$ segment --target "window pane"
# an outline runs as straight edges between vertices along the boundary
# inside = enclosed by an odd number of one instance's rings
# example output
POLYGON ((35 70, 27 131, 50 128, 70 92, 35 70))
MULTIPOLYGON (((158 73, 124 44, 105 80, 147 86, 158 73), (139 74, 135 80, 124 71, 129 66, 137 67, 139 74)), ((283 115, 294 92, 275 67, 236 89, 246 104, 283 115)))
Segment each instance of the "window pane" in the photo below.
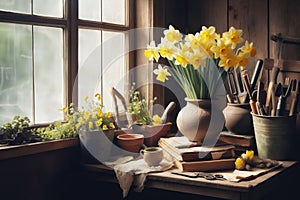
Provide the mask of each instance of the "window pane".
POLYGON ((11 11, 19 13, 25 13, 30 14, 31 12, 31 0, 1 0, 0 3, 0 10, 9 11, 11 11))
MULTIPOLYGON (((113 111, 113 100, 109 93, 109 88, 114 87, 122 94, 125 95, 125 85, 126 81, 124 76, 125 74, 125 59, 126 55, 125 48, 125 33, 119 33, 113 32, 103 31, 103 41, 102 45, 103 51, 103 96, 104 104, 106 108, 113 111)), ((121 112, 123 108, 120 103, 119 107, 121 112)))
POLYGON ((91 30, 79 29, 79 61, 78 84, 78 100, 80 106, 85 96, 93 97, 96 92, 101 93, 101 89, 98 87, 101 80, 101 46, 100 48, 101 40, 101 31, 91 30))
POLYGON ((0 23, 0 125, 7 121, 11 121, 14 115, 27 116, 32 119, 32 112, 33 108, 32 99, 33 82, 32 71, 32 37, 31 26, 25 25, 20 25, 4 23, 0 23))
POLYGON ((102 13, 103 11, 102 19, 104 22, 108 22, 112 23, 121 24, 125 25, 125 0, 102 0, 102 8, 103 6, 102 13))
POLYGON ((64 0, 33 0, 33 14, 45 16, 56 17, 62 18, 63 16, 63 12, 64 0))
POLYGON ((79 18, 82 19, 98 21, 101 21, 101 0, 78 0, 79 6, 79 18))
POLYGON ((35 94, 35 103, 36 123, 49 122, 63 118, 63 113, 58 110, 63 107, 64 103, 63 94, 64 89, 63 72, 63 33, 62 29, 58 28, 54 28, 34 26, 34 72, 35 94))

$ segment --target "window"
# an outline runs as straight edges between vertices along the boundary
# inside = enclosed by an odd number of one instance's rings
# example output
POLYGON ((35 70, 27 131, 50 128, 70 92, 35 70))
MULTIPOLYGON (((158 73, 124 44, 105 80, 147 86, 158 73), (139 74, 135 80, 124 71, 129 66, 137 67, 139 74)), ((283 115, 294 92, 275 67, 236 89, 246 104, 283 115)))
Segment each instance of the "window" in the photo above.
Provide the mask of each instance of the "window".
POLYGON ((96 92, 102 93, 104 103, 108 110, 112 105, 108 89, 112 86, 117 86, 119 90, 124 91, 129 58, 125 51, 128 45, 126 31, 130 29, 129 14, 130 1, 126 0, 8 0, 1 0, 0 5, 0 125, 11 120, 14 115, 29 116, 33 123, 48 123, 63 118, 63 114, 59 109, 72 102, 80 102, 86 94, 91 96, 96 92))

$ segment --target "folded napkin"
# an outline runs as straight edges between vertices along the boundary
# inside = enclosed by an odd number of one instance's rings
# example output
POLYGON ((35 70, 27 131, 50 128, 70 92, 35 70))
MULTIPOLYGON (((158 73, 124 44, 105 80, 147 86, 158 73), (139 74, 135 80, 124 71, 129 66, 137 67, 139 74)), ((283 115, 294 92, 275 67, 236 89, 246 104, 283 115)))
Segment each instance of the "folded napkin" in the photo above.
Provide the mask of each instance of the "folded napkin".
POLYGON ((173 163, 165 159, 161 162, 159 166, 151 167, 149 167, 142 157, 135 158, 131 156, 128 156, 120 158, 117 159, 113 162, 106 162, 105 164, 113 168, 121 188, 123 192, 123 199, 127 196, 130 189, 133 183, 136 186, 135 191, 139 192, 143 190, 145 181, 148 173, 155 172, 159 172, 164 171, 170 169, 173 165, 173 163))

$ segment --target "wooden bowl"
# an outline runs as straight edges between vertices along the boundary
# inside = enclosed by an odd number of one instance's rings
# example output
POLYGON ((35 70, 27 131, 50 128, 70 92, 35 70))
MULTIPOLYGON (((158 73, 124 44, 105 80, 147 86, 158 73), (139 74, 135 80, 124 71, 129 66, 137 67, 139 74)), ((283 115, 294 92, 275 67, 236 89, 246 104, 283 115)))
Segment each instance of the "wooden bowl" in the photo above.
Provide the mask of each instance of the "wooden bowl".
POLYGON ((136 134, 126 133, 125 134, 121 134, 117 136, 117 140, 118 146, 127 151, 135 153, 139 153, 140 150, 142 145, 144 142, 144 135, 140 134, 136 134))

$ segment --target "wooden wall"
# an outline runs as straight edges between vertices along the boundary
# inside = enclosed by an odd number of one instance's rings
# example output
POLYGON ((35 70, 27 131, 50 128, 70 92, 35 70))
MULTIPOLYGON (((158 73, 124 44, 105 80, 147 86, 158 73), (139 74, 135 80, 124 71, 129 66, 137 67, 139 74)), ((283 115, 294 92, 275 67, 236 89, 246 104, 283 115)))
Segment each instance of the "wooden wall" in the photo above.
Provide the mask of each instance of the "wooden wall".
MULTIPOLYGON (((254 43, 257 48, 257 54, 254 60, 251 60, 248 66, 251 72, 255 64, 256 59, 275 58, 276 43, 270 39, 270 35, 281 33, 282 35, 296 38, 300 38, 300 24, 298 20, 300 17, 300 1, 288 0, 284 1, 280 0, 212 0, 208 1, 204 0, 186 0, 187 8, 187 32, 195 32, 201 29, 202 25, 210 26, 211 25, 215 26, 218 32, 222 32, 226 30, 231 26, 244 30, 244 38, 254 43)), ((282 50, 282 59, 300 60, 300 46, 284 44, 282 50)))

